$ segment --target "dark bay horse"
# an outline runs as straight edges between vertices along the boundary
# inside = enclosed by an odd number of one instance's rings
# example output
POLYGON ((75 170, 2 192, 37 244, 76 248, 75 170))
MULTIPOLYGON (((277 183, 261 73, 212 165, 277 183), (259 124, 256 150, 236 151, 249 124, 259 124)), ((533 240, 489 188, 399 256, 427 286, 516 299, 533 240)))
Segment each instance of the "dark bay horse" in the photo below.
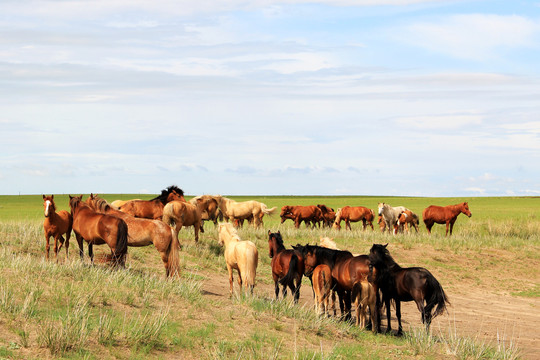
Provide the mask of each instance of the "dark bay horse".
POLYGON ((119 207, 119 210, 129 214, 133 216, 141 218, 156 219, 160 220, 162 218, 163 208, 167 203, 174 200, 185 201, 183 190, 174 185, 172 185, 162 191, 160 195, 150 200, 132 200, 125 203, 119 207))
POLYGON ((69 203, 73 220, 73 229, 81 250, 80 253, 82 259, 82 242, 83 238, 88 244, 89 248, 89 255, 93 264, 94 253, 93 255, 93 245, 107 244, 110 248, 112 253, 111 258, 114 264, 123 267, 125 266, 125 257, 127 253, 128 235, 128 228, 126 222, 118 217, 99 213, 95 211, 89 206, 82 201, 82 195, 72 197, 71 194, 69 203))
POLYGON ((44 223, 44 230, 46 242, 46 258, 48 261, 49 257, 50 244, 49 242, 51 235, 54 239, 54 249, 56 262, 58 262, 58 254, 65 240, 66 258, 68 258, 69 241, 71 235, 73 219, 70 213, 64 210, 56 212, 56 206, 54 200, 54 195, 48 196, 43 195, 44 207, 44 214, 45 218, 44 223), (66 234, 66 239, 63 238, 62 234, 66 234))
POLYGON ((115 216, 124 220, 128 227, 128 246, 135 247, 147 246, 153 244, 160 255, 165 268, 166 277, 170 277, 179 276, 180 271, 179 266, 180 265, 179 256, 180 245, 175 231, 162 221, 134 217, 121 211, 115 209, 105 200, 91 193, 86 202, 94 211, 101 213, 115 216))
POLYGON ((446 224, 446 237, 450 228, 450 235, 452 235, 453 227, 456 220, 459 214, 462 213, 470 217, 472 216, 468 206, 468 202, 463 202, 463 203, 441 207, 441 206, 432 205, 424 209, 422 214, 423 220, 426 226, 428 233, 431 234, 431 229, 434 223, 442 224, 446 224))
MULTIPOLYGON (((362 297, 360 283, 367 281, 371 283, 375 293, 378 291, 375 281, 371 279, 377 276, 376 272, 370 272, 370 263, 367 255, 354 256, 349 251, 330 249, 310 244, 303 246, 295 246, 294 248, 302 252, 305 263, 305 275, 309 277, 317 265, 323 264, 328 265, 332 272, 332 282, 334 285, 334 289, 338 294, 340 302, 340 308, 342 315, 347 320, 351 318, 351 295, 355 295, 355 301, 357 304, 357 297, 362 297)), ((372 331, 379 331, 379 323, 375 303, 370 306, 371 313, 372 331)), ((359 309, 357 309, 357 323, 360 321, 359 316, 359 309)))
POLYGON ((282 292, 284 298, 287 293, 287 287, 289 287, 294 298, 295 303, 297 303, 300 295, 300 290, 302 279, 305 269, 304 264, 304 260, 301 253, 292 249, 285 249, 282 237, 279 231, 273 234, 270 230, 268 232, 269 238, 268 242, 269 246, 269 257, 272 258, 271 265, 272 271, 272 275, 275 285, 275 290, 276 300, 278 299, 279 293, 279 284, 283 285, 282 292))
POLYGON ((402 334, 401 313, 401 307, 400 302, 415 301, 416 305, 422 316, 422 321, 426 326, 426 330, 429 331, 429 327, 433 318, 443 312, 449 302, 447 297, 442 287, 435 277, 426 269, 421 267, 401 268, 394 260, 387 249, 387 245, 374 244, 370 250, 369 259, 372 265, 377 271, 376 282, 383 295, 383 300, 386 306, 387 318, 387 332, 391 330, 390 301, 395 300, 396 315, 398 322, 398 335, 402 334), (432 315, 433 308, 435 310, 432 315))

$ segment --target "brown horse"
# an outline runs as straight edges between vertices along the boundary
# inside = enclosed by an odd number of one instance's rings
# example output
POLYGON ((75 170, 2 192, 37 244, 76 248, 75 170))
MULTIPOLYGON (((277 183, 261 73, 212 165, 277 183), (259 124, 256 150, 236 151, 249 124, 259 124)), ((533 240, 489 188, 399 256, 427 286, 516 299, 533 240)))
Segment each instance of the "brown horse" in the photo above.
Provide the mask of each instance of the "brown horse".
POLYGON ((409 225, 413 227, 418 234, 419 220, 417 215, 410 210, 406 210, 399 215, 397 221, 394 225, 394 235, 400 232, 404 232, 409 233, 409 225))
POLYGON ((361 206, 352 207, 350 206, 345 206, 337 210, 333 228, 337 229, 341 229, 340 223, 343 219, 345 221, 346 229, 352 230, 351 227, 350 222, 355 222, 362 221, 363 225, 363 229, 364 231, 369 223, 373 231, 373 224, 374 214, 372 210, 368 208, 361 206))
MULTIPOLYGON (((204 221, 208 220, 213 222, 215 227, 218 225, 218 221, 223 221, 223 216, 219 207, 217 201, 213 196, 209 195, 200 195, 202 196, 197 196, 187 201, 195 206, 198 199, 201 199, 207 203, 206 208, 201 215, 201 219, 204 221)), ((200 226, 202 228, 204 224, 200 226)))
MULTIPOLYGON (((332 281, 340 299, 340 308, 342 315, 347 320, 351 318, 351 295, 355 295, 355 304, 357 296, 362 296, 360 284, 363 281, 370 281, 376 294, 378 290, 376 283, 371 279, 376 277, 378 273, 370 273, 370 263, 367 255, 354 256, 348 251, 330 249, 314 245, 310 245, 300 246, 293 247, 301 252, 305 262, 305 273, 308 277, 319 264, 326 264, 332 269, 332 281)), ((372 330, 379 331, 379 323, 375 305, 370 308, 371 312, 372 330)), ((359 321, 359 313, 357 313, 357 324, 359 321)))
POLYGON ((321 211, 322 218, 321 219, 323 223, 323 225, 330 228, 335 220, 336 216, 335 210, 323 204, 317 204, 317 206, 321 211))
POLYGON ((105 200, 95 195, 91 194, 86 202, 94 211, 118 217, 124 220, 128 227, 128 246, 135 247, 147 246, 153 244, 160 255, 164 265, 166 277, 170 277, 179 276, 180 272, 179 251, 180 247, 175 231, 161 221, 134 217, 121 211, 115 209, 105 200))
POLYGON ((94 253, 93 255, 93 244, 98 245, 107 244, 111 250, 111 259, 115 265, 125 267, 125 257, 127 253, 128 235, 128 230, 126 222, 118 217, 99 213, 95 211, 82 201, 82 195, 72 197, 71 194, 69 203, 73 220, 73 229, 81 250, 80 253, 82 259, 82 242, 83 238, 88 244, 89 248, 89 255, 93 264, 94 253))
POLYGON ((294 220, 295 226, 297 228, 299 228, 301 222, 304 221, 308 227, 308 222, 312 222, 314 227, 322 218, 322 211, 318 207, 313 205, 309 206, 286 206, 288 205, 282 207, 280 215, 282 219, 282 224, 286 218, 290 218, 294 220))
POLYGON ((188 202, 178 201, 172 201, 166 204, 163 210, 163 216, 162 221, 170 226, 175 226, 177 236, 183 226, 194 226, 195 242, 198 242, 199 236, 199 231, 204 232, 202 218, 202 214, 207 208, 210 199, 197 198, 194 204, 188 202))
POLYGON ((316 267, 313 272, 312 277, 313 288, 315 296, 315 308, 317 313, 321 315, 329 315, 330 296, 332 295, 332 305, 334 316, 336 315, 335 302, 335 292, 332 291, 332 280, 331 269, 326 264, 321 264, 316 267))
POLYGON ((452 235, 453 227, 458 215, 462 213, 470 217, 472 216, 468 206, 468 202, 463 202, 463 203, 441 207, 441 206, 432 205, 424 209, 422 214, 424 223, 425 223, 428 233, 431 234, 431 229, 434 223, 442 224, 446 224, 446 237, 450 228, 450 235, 452 235))
POLYGON ((131 200, 120 206, 118 209, 133 216, 141 218, 156 219, 161 220, 163 213, 163 207, 169 202, 175 200, 184 201, 185 203, 184 192, 176 186, 172 185, 162 191, 160 195, 150 200, 131 200))
POLYGON ((446 308, 446 304, 449 303, 446 295, 442 287, 435 277, 425 268, 417 267, 403 268, 398 265, 394 260, 387 249, 387 245, 374 244, 370 251, 369 260, 374 268, 377 272, 376 282, 382 293, 387 313, 387 332, 391 330, 390 305, 391 300, 395 301, 396 316, 398 321, 398 335, 402 334, 401 315, 401 307, 400 302, 415 301, 416 305, 422 316, 422 321, 426 326, 426 330, 428 330, 432 319, 443 312, 446 308), (435 311, 432 315, 432 310, 436 307, 435 311))
POLYGON ((64 210, 56 212, 56 206, 54 200, 54 195, 48 196, 43 195, 44 207, 44 214, 45 218, 44 223, 44 230, 46 242, 46 259, 49 260, 49 255, 50 245, 49 240, 51 236, 54 238, 54 249, 56 262, 58 262, 58 254, 65 240, 66 260, 68 257, 69 242, 71 234, 73 220, 71 214, 64 210), (66 234, 66 239, 63 238, 62 234, 66 234))
POLYGON ((285 249, 280 232, 272 233, 269 229, 268 233, 269 237, 268 241, 269 247, 269 257, 272 258, 271 265, 273 278, 275 285, 275 295, 277 300, 279 296, 279 287, 278 282, 283 286, 282 291, 283 298, 285 298, 287 294, 287 287, 289 287, 294 298, 295 303, 297 303, 300 295, 300 289, 303 275, 305 270, 304 265, 304 260, 300 252, 292 249, 285 249))

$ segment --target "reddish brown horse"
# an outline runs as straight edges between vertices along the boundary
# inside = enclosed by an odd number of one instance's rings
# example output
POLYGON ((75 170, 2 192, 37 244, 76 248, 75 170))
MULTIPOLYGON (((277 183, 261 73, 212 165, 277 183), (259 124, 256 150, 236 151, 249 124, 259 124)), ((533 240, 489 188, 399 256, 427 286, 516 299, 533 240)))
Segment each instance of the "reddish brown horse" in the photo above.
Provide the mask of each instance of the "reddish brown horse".
POLYGON ((300 252, 292 249, 285 249, 280 232, 273 233, 269 230, 268 232, 269 238, 268 242, 269 246, 269 257, 272 258, 271 265, 272 271, 272 275, 275 285, 275 289, 276 301, 279 296, 279 287, 278 283, 282 285, 282 294, 285 299, 287 292, 287 287, 289 287, 294 298, 295 303, 297 303, 300 295, 300 290, 302 279, 305 269, 304 264, 304 260, 300 252))
POLYGON ((153 219, 161 219, 163 214, 163 207, 169 202, 175 200, 184 201, 185 203, 184 192, 176 186, 172 185, 162 191, 160 195, 150 200, 131 200, 120 206, 118 209, 135 217, 153 219))
POLYGON ((409 225, 415 229, 418 234, 419 220, 417 215, 410 210, 406 210, 399 215, 397 221, 394 225, 394 236, 399 232, 403 233, 404 231, 409 234, 409 225))
POLYGON ((44 230, 46 242, 46 259, 49 260, 49 255, 50 245, 49 240, 51 236, 54 238, 54 249, 56 262, 58 262, 58 254, 65 240, 66 258, 68 258, 69 239, 71 235, 73 219, 70 213, 64 210, 56 212, 56 206, 54 200, 54 195, 48 196, 43 195, 44 207, 44 214, 45 218, 44 223, 44 230), (63 238, 62 234, 66 234, 66 239, 63 238))
MULTIPOLYGON (((297 246, 294 249, 301 251, 303 257, 305 262, 305 275, 310 276, 313 271, 318 265, 323 264, 328 265, 332 271, 332 281, 340 300, 340 308, 342 315, 347 319, 351 319, 351 296, 354 290, 355 296, 362 297, 360 284, 364 281, 368 281, 372 284, 375 294, 378 290, 376 284, 372 279, 376 278, 377 272, 370 274, 370 263, 367 255, 354 256, 348 251, 330 249, 314 245, 297 246)), ((379 323, 375 305, 371 307, 371 318, 373 331, 379 331, 379 323)))
POLYGON ((331 227, 334 221, 335 221, 336 215, 335 210, 323 204, 318 204, 317 206, 321 211, 322 217, 322 221, 324 226, 331 227))
POLYGON ((340 224, 343 219, 345 221, 346 229, 352 230, 351 227, 350 222, 355 222, 362 221, 363 225, 363 229, 364 231, 369 223, 373 231, 373 224, 374 214, 372 210, 368 208, 361 206, 352 207, 350 206, 345 206, 337 210, 335 221, 333 227, 337 229, 342 229, 340 224))
POLYGON ((286 218, 290 218, 294 220, 295 226, 297 228, 299 228, 301 222, 304 221, 308 227, 308 222, 312 222, 313 227, 321 221, 322 217, 322 212, 318 207, 313 205, 309 206, 286 206, 288 205, 282 207, 280 215, 283 223, 286 218))
POLYGON ((374 244, 370 251, 369 260, 374 268, 377 272, 376 282, 382 293, 386 308, 387 314, 387 332, 391 330, 390 305, 391 300, 395 301, 396 316, 398 321, 398 335, 402 333, 400 301, 415 301, 416 305, 422 316, 422 321, 426 326, 426 330, 428 330, 432 319, 443 312, 446 308, 448 301, 446 294, 438 281, 427 269, 419 267, 401 268, 394 260, 387 249, 387 245, 374 244), (434 313, 431 312, 435 309, 434 313))
POLYGON ((442 224, 446 224, 446 237, 450 228, 450 235, 452 235, 453 226, 459 214, 462 213, 470 217, 472 216, 468 206, 468 202, 463 202, 463 203, 441 207, 441 206, 432 205, 424 209, 422 214, 424 223, 425 223, 428 233, 431 234, 431 229, 434 223, 442 224))
POLYGON ((82 243, 83 239, 88 243, 89 249, 89 255, 93 264, 94 253, 93 255, 93 245, 107 244, 111 250, 111 259, 115 265, 125 267, 125 257, 127 253, 128 235, 128 228, 125 221, 117 217, 99 213, 93 210, 86 204, 82 200, 82 195, 73 197, 69 195, 70 200, 69 203, 73 220, 73 229, 81 250, 80 253, 82 259, 82 243))

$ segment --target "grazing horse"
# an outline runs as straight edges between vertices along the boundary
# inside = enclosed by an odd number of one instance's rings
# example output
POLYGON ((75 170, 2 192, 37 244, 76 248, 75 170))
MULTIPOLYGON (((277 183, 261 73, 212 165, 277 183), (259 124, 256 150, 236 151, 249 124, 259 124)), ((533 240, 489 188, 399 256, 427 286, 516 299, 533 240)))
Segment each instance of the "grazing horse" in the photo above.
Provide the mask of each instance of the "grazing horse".
POLYGON ((331 227, 336 218, 336 214, 333 209, 327 206, 322 204, 318 204, 317 206, 321 211, 322 218, 321 219, 323 223, 323 225, 327 227, 331 227))
POLYGON ((363 229, 364 231, 369 223, 373 231, 373 224, 372 224, 374 217, 373 211, 371 209, 361 206, 353 207, 349 206, 345 206, 337 210, 336 217, 333 226, 333 228, 340 230, 341 228, 340 224, 343 219, 345 221, 346 229, 352 230, 351 227, 350 222, 355 222, 362 221, 363 225, 363 229))
POLYGON ((272 260, 271 263, 272 275, 275 285, 275 295, 277 300, 279 296, 279 284, 283 285, 282 292, 283 298, 285 298, 287 294, 287 286, 291 289, 295 303, 297 303, 300 295, 300 290, 302 279, 305 269, 304 264, 304 260, 301 253, 295 250, 285 248, 280 232, 272 233, 269 229, 268 233, 269 237, 268 241, 269 247, 269 256, 272 260))
POLYGON ((385 222, 386 229, 390 232, 392 232, 394 228, 394 225, 397 221, 398 216, 403 212, 410 209, 402 206, 393 207, 385 203, 378 203, 378 214, 382 216, 385 222))
POLYGON ((45 219, 43 223, 46 242, 46 258, 48 261, 50 247, 49 240, 51 236, 54 238, 54 249, 56 262, 58 262, 58 252, 61 248, 65 240, 66 260, 68 257, 69 242, 71 234, 73 220, 71 214, 64 210, 56 212, 56 206, 54 200, 54 195, 48 196, 43 195, 44 207, 44 213, 45 219), (62 234, 66 234, 66 239, 63 238, 62 234), (60 241, 60 246, 57 245, 60 241))
POLYGON ((184 192, 176 186, 172 185, 162 191, 160 195, 150 200, 132 200, 120 206, 118 209, 131 215, 136 217, 161 220, 164 206, 169 202, 175 200, 184 201, 185 203, 184 192))
POLYGON ((216 200, 213 196, 209 195, 200 195, 202 196, 197 196, 187 201, 195 206, 199 198, 207 203, 206 208, 201 215, 201 219, 203 220, 203 224, 201 226, 201 230, 204 224, 204 221, 209 220, 213 222, 216 227, 221 215, 221 221, 224 219, 219 208, 218 204, 216 200))
POLYGON ((400 302, 415 301, 416 305, 422 316, 422 321, 426 326, 426 330, 429 330, 432 319, 443 312, 446 308, 446 304, 449 303, 446 295, 442 287, 435 277, 425 268, 419 267, 401 268, 394 260, 387 249, 387 245, 374 244, 370 250, 369 259, 372 265, 377 271, 376 283, 381 290, 387 313, 387 331, 391 331, 390 303, 391 299, 395 301, 396 316, 398 321, 398 335, 402 334, 401 315, 401 307, 400 302), (437 307, 432 315, 432 311, 435 307, 437 307))
POLYGON ((409 233, 409 225, 413 227, 418 234, 419 220, 417 215, 410 210, 406 210, 399 215, 397 221, 394 225, 394 236, 399 232, 404 232, 409 233))
POLYGON ((329 307, 330 297, 332 294, 332 305, 334 316, 336 315, 335 300, 335 292, 332 291, 332 278, 330 266, 323 264, 316 266, 313 272, 312 277, 313 288, 315 295, 315 308, 317 313, 321 315, 329 315, 329 307))
POLYGON ((383 234, 386 229, 386 223, 382 215, 378 215, 378 224, 381 231, 383 234))
POLYGON ((117 210, 105 200, 94 194, 91 194, 86 202, 94 211, 105 214, 115 216, 122 219, 126 222, 128 229, 128 246, 135 247, 147 246, 153 244, 160 255, 164 265, 166 277, 170 277, 179 276, 180 272, 179 265, 179 255, 180 245, 174 230, 161 221, 134 217, 121 211, 117 210))
POLYGON ((195 201, 195 204, 181 201, 172 201, 166 204, 163 209, 163 214, 162 221, 171 227, 175 226, 177 236, 183 226, 194 226, 195 242, 198 242, 199 236, 198 238, 199 231, 204 233, 204 229, 202 225, 202 213, 207 208, 208 200, 204 200, 200 198, 195 201))
POLYGON ((254 243, 250 241, 242 241, 239 237, 236 230, 231 223, 222 223, 218 225, 219 231, 219 245, 225 246, 224 255, 229 275, 230 291, 230 297, 232 297, 233 291, 233 269, 238 270, 238 281, 241 292, 243 283, 245 284, 246 290, 250 290, 252 295, 255 284, 256 270, 258 263, 258 252, 254 243))
POLYGON ((73 230, 79 244, 81 258, 82 260, 82 242, 83 238, 88 244, 89 248, 89 255, 93 265, 93 244, 98 245, 107 244, 111 250, 111 259, 115 265, 125 267, 125 257, 127 253, 128 235, 128 228, 125 221, 115 216, 98 213, 82 201, 82 195, 73 197, 69 195, 69 203, 73 220, 73 230))
POLYGON ((322 217, 322 211, 318 207, 313 205, 309 206, 286 206, 288 205, 282 207, 281 212, 282 224, 286 218, 290 218, 294 220, 295 226, 297 228, 299 228, 301 222, 304 221, 308 227, 308 222, 312 222, 314 228, 316 223, 317 225, 322 217))
POLYGON ((458 215, 462 213, 470 217, 472 216, 468 206, 468 202, 463 202, 463 203, 441 207, 441 206, 432 205, 424 209, 422 214, 424 223, 425 223, 428 233, 431 234, 431 229, 434 223, 442 224, 446 224, 446 237, 450 227, 450 235, 452 235, 453 227, 458 215))
MULTIPOLYGON (((340 300, 340 309, 342 314, 347 320, 351 318, 351 295, 361 296, 361 289, 357 286, 363 281, 370 281, 374 288, 375 294, 378 290, 376 284, 370 280, 378 275, 375 271, 370 274, 370 263, 367 255, 354 256, 348 251, 330 249, 314 245, 295 246, 297 250, 301 251, 305 262, 305 272, 306 276, 310 276, 317 265, 324 264, 328 265, 332 271, 332 282, 340 300)), ((379 324, 376 306, 371 306, 371 318, 373 331, 379 331, 379 324)))
POLYGON ((252 217, 254 226, 258 227, 262 225, 264 215, 272 215, 277 208, 275 207, 269 209, 265 204, 254 200, 239 202, 219 195, 213 197, 217 202, 219 207, 225 216, 234 223, 237 220, 244 220, 252 217))

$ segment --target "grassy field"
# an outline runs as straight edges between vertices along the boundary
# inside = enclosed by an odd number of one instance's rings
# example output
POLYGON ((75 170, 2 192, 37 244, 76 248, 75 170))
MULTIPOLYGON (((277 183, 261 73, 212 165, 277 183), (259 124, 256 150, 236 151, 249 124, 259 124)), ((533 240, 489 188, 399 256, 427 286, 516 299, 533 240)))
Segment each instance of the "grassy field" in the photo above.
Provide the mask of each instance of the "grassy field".
MULTIPOLYGON (((516 298, 540 298, 539 270, 540 254, 540 198, 467 198, 346 197, 231 197, 238 201, 253 199, 275 206, 323 204, 336 208, 346 205, 360 205, 376 209, 378 202, 386 202, 394 206, 405 205, 418 214, 429 204, 445 205, 468 201, 473 217, 459 216, 451 238, 444 237, 444 226, 436 225, 430 238, 422 225, 420 234, 396 237, 370 231, 363 232, 359 224, 353 223, 353 232, 324 229, 294 229, 290 220, 280 226, 279 216, 265 217, 265 226, 259 229, 245 228, 240 230, 240 237, 254 241, 260 251, 255 296, 230 298, 216 295, 214 288, 228 288, 222 250, 217 244, 217 230, 208 222, 199 244, 194 244, 192 228, 180 232, 182 273, 180 280, 166 282, 160 259, 153 247, 129 248, 126 270, 112 270, 103 265, 90 266, 78 260, 76 242, 72 240, 69 261, 61 254, 59 264, 44 260, 43 211, 41 195, 0 197, 0 358, 115 358, 126 359, 155 357, 159 358, 304 359, 335 359, 358 358, 383 359, 449 358, 510 359, 520 356, 514 347, 494 347, 490 343, 461 338, 447 328, 428 336, 414 328, 406 329, 407 335, 402 338, 372 334, 336 320, 316 317, 310 306, 296 306, 287 301, 273 301, 270 261, 267 255, 267 231, 280 229, 288 246, 298 243, 317 243, 320 236, 332 236, 340 248, 365 254, 373 243, 389 243, 395 258, 403 266, 422 265, 435 273, 447 291, 460 293, 472 284, 484 291, 512 294, 516 298), (494 255, 512 260, 512 266, 497 260, 494 255)), ((105 195, 101 196, 108 200, 137 198, 150 199, 152 195, 105 195)), ((55 195, 57 208, 68 210, 68 195, 55 195)), ((109 252, 105 246, 96 248, 97 254, 109 252)), ((304 292, 310 283, 304 281, 304 292)), ((414 323, 420 325, 417 313, 414 323)))

